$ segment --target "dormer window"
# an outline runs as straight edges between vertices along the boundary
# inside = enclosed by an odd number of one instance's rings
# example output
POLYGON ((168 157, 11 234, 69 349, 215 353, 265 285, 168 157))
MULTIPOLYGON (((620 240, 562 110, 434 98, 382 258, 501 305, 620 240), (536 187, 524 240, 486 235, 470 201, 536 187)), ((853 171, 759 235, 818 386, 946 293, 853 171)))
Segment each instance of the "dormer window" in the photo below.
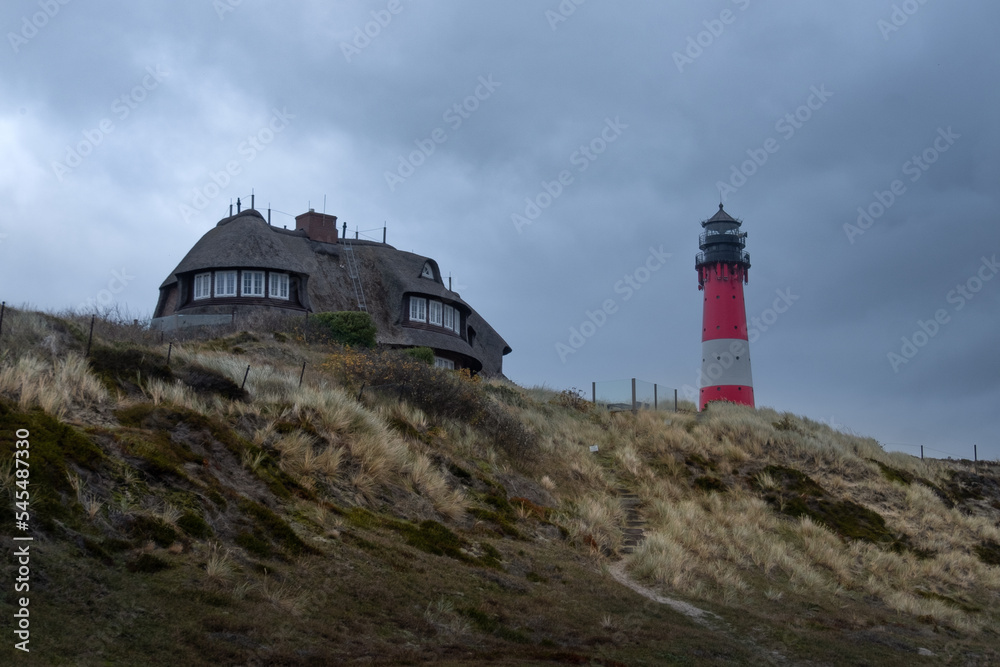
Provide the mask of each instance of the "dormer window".
POLYGON ((425 263, 421 272, 421 277, 433 280, 435 279, 433 268, 429 262, 425 262, 425 263))

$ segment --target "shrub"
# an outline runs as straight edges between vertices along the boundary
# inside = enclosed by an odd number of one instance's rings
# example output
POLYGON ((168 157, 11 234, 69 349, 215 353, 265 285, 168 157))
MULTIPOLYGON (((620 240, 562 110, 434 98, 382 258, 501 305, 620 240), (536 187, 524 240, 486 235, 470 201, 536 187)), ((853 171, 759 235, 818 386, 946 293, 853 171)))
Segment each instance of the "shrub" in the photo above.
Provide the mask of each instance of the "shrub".
POLYGON ((429 365, 434 365, 434 360, 435 356, 433 350, 428 347, 415 347, 405 349, 403 352, 408 355, 419 361, 423 361, 429 365))
POLYGON ((308 321, 318 329, 318 335, 345 346, 371 348, 375 346, 377 329, 371 317, 367 312, 357 311, 321 312, 310 316, 308 321))

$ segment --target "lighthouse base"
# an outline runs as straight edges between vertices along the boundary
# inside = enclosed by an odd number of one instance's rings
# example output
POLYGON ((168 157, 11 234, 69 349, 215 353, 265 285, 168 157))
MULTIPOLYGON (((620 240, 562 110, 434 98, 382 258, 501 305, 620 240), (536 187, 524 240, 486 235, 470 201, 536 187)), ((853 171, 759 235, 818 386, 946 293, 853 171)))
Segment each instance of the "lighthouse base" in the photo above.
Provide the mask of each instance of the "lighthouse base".
POLYGON ((699 398, 699 409, 704 410, 710 401, 726 401, 738 404, 747 405, 751 407, 755 406, 754 400, 753 387, 740 385, 713 385, 701 388, 699 398))

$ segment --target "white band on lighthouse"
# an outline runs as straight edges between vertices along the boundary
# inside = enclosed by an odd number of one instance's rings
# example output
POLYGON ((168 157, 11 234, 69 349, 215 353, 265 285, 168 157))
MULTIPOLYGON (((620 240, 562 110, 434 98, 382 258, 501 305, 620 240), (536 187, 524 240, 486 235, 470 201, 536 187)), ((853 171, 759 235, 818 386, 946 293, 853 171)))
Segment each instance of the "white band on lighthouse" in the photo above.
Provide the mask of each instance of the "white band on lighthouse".
POLYGON ((703 356, 701 380, 701 387, 719 385, 735 385, 752 387, 751 370, 748 341, 740 339, 714 339, 703 341, 703 356))

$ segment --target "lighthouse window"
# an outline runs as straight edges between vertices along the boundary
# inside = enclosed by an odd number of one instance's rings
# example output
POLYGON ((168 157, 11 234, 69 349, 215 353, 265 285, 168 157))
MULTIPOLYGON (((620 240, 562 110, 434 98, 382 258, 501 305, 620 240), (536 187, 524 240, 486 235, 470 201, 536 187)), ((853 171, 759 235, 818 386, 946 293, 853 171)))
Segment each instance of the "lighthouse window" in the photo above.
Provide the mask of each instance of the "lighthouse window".
POLYGON ((215 274, 215 297, 236 296, 237 286, 236 271, 220 271, 215 274))
POLYGON ((427 322, 426 309, 427 299, 411 296, 409 301, 410 309, 410 315, 409 319, 412 321, 427 322))
POLYGON ((270 278, 269 287, 269 294, 270 298, 289 299, 289 278, 288 274, 280 273, 271 273, 269 277, 270 278))
POLYGON ((194 277, 194 299, 200 299, 209 298, 211 295, 211 273, 202 273, 204 274, 199 274, 194 277))

